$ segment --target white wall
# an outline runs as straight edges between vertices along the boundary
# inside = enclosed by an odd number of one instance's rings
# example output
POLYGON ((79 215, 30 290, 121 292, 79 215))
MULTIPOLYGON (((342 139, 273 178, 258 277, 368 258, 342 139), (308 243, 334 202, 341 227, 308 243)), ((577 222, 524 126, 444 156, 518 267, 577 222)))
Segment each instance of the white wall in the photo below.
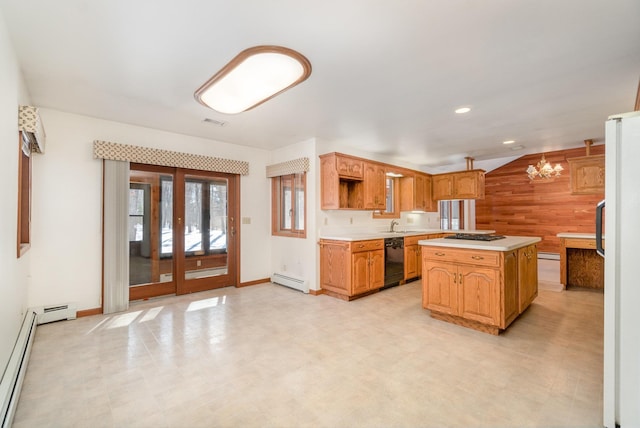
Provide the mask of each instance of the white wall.
POLYGON ((273 151, 271 157, 271 165, 303 157, 308 157, 310 161, 310 169, 307 175, 306 191, 307 190, 306 223, 307 238, 297 238, 277 236, 272 237, 271 265, 272 273, 275 272, 287 274, 308 280, 310 289, 315 290, 320 288, 316 281, 316 271, 318 267, 317 255, 316 218, 316 209, 319 198, 316 188, 316 183, 319 178, 319 172, 314 161, 316 157, 315 140, 311 139, 273 151))
POLYGON ((32 282, 28 294, 28 305, 33 306, 66 302, 76 302, 80 310, 101 307, 101 202, 102 176, 101 161, 93 158, 92 145, 95 139, 127 144, 248 161, 250 174, 241 178, 241 217, 251 217, 251 224, 241 224, 241 283, 268 277, 271 272, 269 259, 264 257, 265 250, 270 251, 269 215, 269 183, 264 174, 268 153, 262 150, 109 121, 47 109, 40 109, 47 134, 46 154, 34 159, 33 226, 33 244, 31 254, 34 261, 31 267, 32 282))
POLYGON ((18 126, 17 122, 18 106, 22 104, 30 104, 13 49, 9 42, 9 38, 3 17, 0 12, 0 95, 0 156, 2 163, 0 170, 0 340, 0 372, 3 373, 17 337, 27 304, 27 290, 29 283, 29 268, 32 252, 28 252, 19 259, 17 257, 17 206, 18 174, 18 126))

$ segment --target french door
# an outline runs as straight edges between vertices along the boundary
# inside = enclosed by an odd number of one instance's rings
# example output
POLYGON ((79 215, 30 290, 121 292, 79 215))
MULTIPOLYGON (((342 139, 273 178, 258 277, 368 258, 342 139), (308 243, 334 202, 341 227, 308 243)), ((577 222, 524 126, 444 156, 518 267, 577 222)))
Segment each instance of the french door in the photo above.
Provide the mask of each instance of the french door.
POLYGON ((237 222, 239 181, 238 175, 137 164, 131 164, 129 204, 130 286, 130 300, 135 300, 169 294, 183 294, 228 286, 237 285, 238 275, 237 252, 238 246, 237 222))

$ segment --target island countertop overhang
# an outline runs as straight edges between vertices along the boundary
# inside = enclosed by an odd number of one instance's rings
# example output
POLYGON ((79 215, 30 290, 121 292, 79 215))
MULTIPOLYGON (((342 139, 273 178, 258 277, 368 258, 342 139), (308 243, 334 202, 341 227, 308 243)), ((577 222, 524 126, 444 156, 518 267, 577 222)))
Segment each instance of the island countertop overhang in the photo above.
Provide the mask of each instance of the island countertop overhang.
POLYGON ((507 236, 503 239, 491 241, 479 241, 441 238, 429 240, 421 240, 417 243, 422 246, 441 247, 493 251, 509 251, 524 247, 541 241, 541 237, 515 236, 507 236))

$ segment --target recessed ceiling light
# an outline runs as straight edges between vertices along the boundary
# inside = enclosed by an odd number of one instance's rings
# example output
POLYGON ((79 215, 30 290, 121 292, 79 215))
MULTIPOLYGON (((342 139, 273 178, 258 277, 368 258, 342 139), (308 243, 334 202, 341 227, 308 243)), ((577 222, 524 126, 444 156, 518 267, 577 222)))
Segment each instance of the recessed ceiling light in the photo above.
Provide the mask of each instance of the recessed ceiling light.
POLYGON ((512 144, 516 141, 512 140, 506 140, 508 141, 504 141, 503 144, 507 145, 512 144))
POLYGON ((306 80, 311 73, 311 65, 307 58, 292 49, 278 46, 257 46, 244 50, 239 54, 199 88, 195 92, 194 96, 198 102, 221 113, 234 114, 249 110, 272 98, 282 92, 306 80))
POLYGON ((460 114, 468 113, 472 109, 469 107, 462 107, 455 110, 455 113, 460 114))

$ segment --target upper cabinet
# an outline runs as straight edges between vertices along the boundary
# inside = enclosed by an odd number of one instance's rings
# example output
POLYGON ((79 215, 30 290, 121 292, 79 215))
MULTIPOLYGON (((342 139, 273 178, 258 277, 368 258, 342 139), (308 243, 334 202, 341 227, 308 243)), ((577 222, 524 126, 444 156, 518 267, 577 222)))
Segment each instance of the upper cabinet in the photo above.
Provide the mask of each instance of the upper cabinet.
POLYGON ((330 153, 320 156, 321 184, 321 209, 364 209, 364 186, 363 182, 364 172, 364 164, 362 159, 355 158, 337 153, 330 153))
POLYGON ((438 207, 437 200, 450 199, 484 199, 484 170, 471 170, 434 175, 339 153, 333 152, 320 155, 321 210, 341 209, 385 211, 387 203, 387 171, 401 174, 398 188, 399 194, 393 194, 394 198, 399 197, 399 211, 419 211, 436 212, 438 207))
POLYGON ((386 205, 386 172, 384 166, 380 164, 369 162, 364 162, 364 209, 381 210, 385 211, 386 205))
POLYGON ((331 156, 335 159, 335 167, 339 177, 346 179, 351 179, 362 180, 364 177, 364 164, 363 160, 335 153, 331 156))
POLYGON ((605 155, 593 155, 567 159, 570 169, 570 177, 572 194, 603 194, 605 183, 605 155))
POLYGON ((484 199, 485 193, 485 171, 480 169, 449 173, 432 175, 433 199, 436 200, 465 199, 484 199))
POLYGON ((415 173, 400 178, 400 211, 437 211, 437 205, 432 197, 432 176, 421 173, 415 173))

